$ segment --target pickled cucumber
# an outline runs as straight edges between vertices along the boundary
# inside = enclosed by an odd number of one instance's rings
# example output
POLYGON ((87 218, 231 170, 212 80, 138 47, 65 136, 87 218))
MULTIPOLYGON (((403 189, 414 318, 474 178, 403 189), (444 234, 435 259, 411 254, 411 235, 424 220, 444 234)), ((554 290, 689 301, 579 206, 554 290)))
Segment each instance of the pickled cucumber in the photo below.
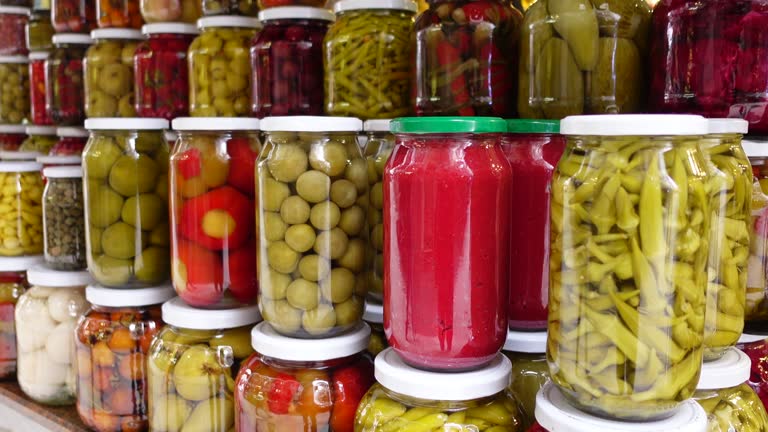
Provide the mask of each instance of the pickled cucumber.
POLYGON ((726 432, 730 431, 759 432, 768 431, 768 416, 762 402, 751 388, 746 383, 735 387, 713 391, 706 390, 698 391, 692 397, 704 408, 708 418, 708 432, 726 432))
POLYGON ((636 45, 630 39, 603 37, 600 38, 598 63, 592 72, 588 74, 588 84, 589 92, 587 104, 587 112, 595 114, 613 114, 639 112, 642 107, 642 99, 645 95, 643 88, 643 68, 641 55, 636 45))
POLYGON ((550 15, 556 17, 553 26, 558 33, 567 43, 581 71, 591 71, 597 63, 598 55, 598 46, 599 28, 596 13, 589 0, 548 0, 547 4, 550 15))
POLYGON ((583 75, 566 43, 563 39, 553 37, 545 44, 536 64, 536 71, 534 77, 534 87, 541 102, 542 110, 547 118, 563 118, 570 115, 577 115, 583 113, 584 103, 584 82, 583 75))

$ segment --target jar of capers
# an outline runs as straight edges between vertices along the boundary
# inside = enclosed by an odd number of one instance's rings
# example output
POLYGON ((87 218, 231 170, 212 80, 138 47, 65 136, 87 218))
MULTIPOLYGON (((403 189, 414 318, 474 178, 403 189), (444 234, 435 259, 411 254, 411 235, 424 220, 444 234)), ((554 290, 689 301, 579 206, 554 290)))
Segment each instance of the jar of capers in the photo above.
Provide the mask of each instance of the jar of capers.
POLYGON ((25 122, 29 116, 30 110, 29 67, 28 68, 29 60, 27 56, 12 56, 8 57, 0 57, 0 101, 0 123, 20 124, 25 122))
POLYGON ((85 239, 84 204, 82 188, 82 166, 59 166, 44 168, 43 175, 48 179, 43 196, 44 246, 44 255, 46 264, 51 268, 57 270, 81 270, 86 268, 86 248, 85 239))
POLYGON ((138 43, 144 38, 139 30, 113 28, 103 29, 94 30, 90 33, 94 43, 87 51, 83 63, 84 71, 85 111, 87 117, 136 117, 134 98, 133 57, 138 43))

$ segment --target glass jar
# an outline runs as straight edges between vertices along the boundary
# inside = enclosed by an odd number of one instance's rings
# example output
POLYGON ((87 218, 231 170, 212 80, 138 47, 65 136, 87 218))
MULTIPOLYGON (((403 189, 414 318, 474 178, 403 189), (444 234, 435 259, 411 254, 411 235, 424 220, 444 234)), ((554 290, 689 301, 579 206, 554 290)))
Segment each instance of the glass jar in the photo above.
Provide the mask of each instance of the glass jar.
POLYGON ((256 352, 244 362, 236 379, 235 409, 236 429, 244 431, 353 431, 355 413, 361 399, 375 381, 372 360, 364 354, 371 330, 364 324, 360 324, 349 333, 331 338, 312 340, 295 339, 280 335, 267 323, 261 323, 252 330, 252 346, 256 352))
POLYGON ((42 166, 35 162, 0 162, 0 213, 3 217, 0 221, 0 256, 16 256, 41 255, 43 251, 42 196, 43 188, 41 173, 42 166))
POLYGON ((43 174, 47 180, 43 196, 44 203, 43 207, 45 258, 46 265, 50 268, 57 270, 85 270, 87 265, 86 258, 85 225, 84 219, 82 182, 83 172, 80 166, 45 167, 43 174))
POLYGON ((709 170, 699 146, 708 129, 707 119, 697 116, 623 115, 574 116, 561 121, 561 134, 568 136, 568 145, 552 179, 548 348, 548 359, 553 379, 568 400, 586 412, 617 419, 640 421, 667 417, 678 404, 692 395, 700 373, 705 322, 708 240, 710 233, 710 200, 705 188, 709 170))
POLYGON ((751 360, 750 378, 746 381, 759 397, 765 407, 768 408, 768 336, 764 335, 743 334, 737 343, 736 348, 744 352, 751 360))
POLYGON ((53 36, 54 50, 45 61, 46 109, 49 116, 56 125, 81 125, 85 118, 85 106, 83 62, 88 47, 93 43, 89 35, 66 33, 60 33, 53 36))
POLYGON ((17 151, 22 143, 27 139, 26 128, 24 125, 8 125, 0 124, 0 151, 17 151))
POLYGON ((0 259, 0 380, 16 379, 17 347, 14 314, 16 304, 19 298, 29 287, 26 277, 26 270, 40 263, 40 257, 34 257, 6 258, 0 259))
POLYGON ((96 0, 50 0, 51 19, 54 29, 58 33, 88 33, 96 27, 96 0))
MULTIPOLYGON (((49 16, 50 15, 51 5, 51 0, 33 0, 32 3, 32 11, 48 11, 49 16)), ((19 1, 23 1, 25 0, 21 0, 19 1)))
POLYGON ((88 310, 89 306, 84 294, 85 285, 93 282, 87 272, 60 272, 40 266, 29 270, 27 276, 31 288, 20 297, 15 310, 15 323, 17 334, 18 355, 17 364, 17 377, 20 388, 28 397, 39 403, 50 405, 70 405, 75 403, 75 391, 77 372, 75 364, 74 344, 75 328, 79 317, 88 310))
POLYGON ((118 1, 110 0, 98 0, 96 3, 97 24, 100 29, 109 28, 130 28, 138 30, 143 26, 143 20, 140 11, 139 0, 122 0, 118 1))
POLYGON ((503 348, 503 352, 511 362, 512 368, 509 391, 519 404, 521 412, 521 430, 526 431, 535 421, 535 415, 536 397, 538 393, 550 380, 550 376, 546 356, 547 332, 523 332, 509 331, 503 348))
MULTIPOLYGON (((20 124, 26 122, 30 114, 29 60, 27 56, 0 56, 0 100, 0 123, 11 124, 20 124)), ((4 33, 0 31, 0 36, 4 33)))
POLYGON ((0 26, 3 30, 0 34, 0 56, 7 56, 28 55, 28 50, 25 38, 25 30, 29 18, 30 10, 24 7, 0 6, 0 26))
POLYGON ((466 370, 482 366, 493 360, 504 344, 508 325, 509 259, 510 229, 509 220, 512 172, 499 144, 502 133, 506 132, 506 123, 499 118, 416 117, 393 120, 390 126, 396 137, 396 145, 384 170, 383 189, 371 189, 371 202, 374 207, 383 207, 384 282, 385 328, 389 343, 407 363, 415 367, 447 371, 466 370))
POLYGON ((380 352, 389 347, 384 331, 383 322, 383 305, 371 302, 367 300, 365 304, 365 311, 362 319, 368 324, 371 329, 371 334, 367 349, 368 353, 373 357, 377 356, 380 352))
POLYGON ((181 22, 194 24, 199 19, 202 14, 201 6, 201 1, 193 0, 140 0, 140 7, 142 16, 145 22, 150 23, 160 23, 181 22))
POLYGON ((498 116, 506 118, 515 118, 518 75, 519 35, 523 18, 521 13, 502 0, 478 1, 474 0, 430 1, 430 8, 418 17, 415 24, 415 57, 413 83, 413 103, 417 115, 470 116, 498 116))
POLYGON ((31 0, 2 0, 1 2, 0 0, 0 5, 5 6, 21 7, 25 8, 29 8, 33 5, 32 4, 31 0))
POLYGON ((187 61, 187 51, 194 38, 199 32, 194 25, 179 23, 159 23, 145 25, 141 31, 149 38, 138 45, 134 56, 135 72, 136 110, 138 116, 164 118, 168 120, 189 115, 189 85, 187 61))
POLYGON ((147 360, 153 338, 163 326, 161 318, 161 304, 175 296, 170 286, 139 289, 130 291, 110 289, 97 286, 87 286, 85 296, 92 306, 79 320, 75 332, 75 350, 77 361, 77 412, 84 423, 94 430, 101 432, 139 431, 148 429, 147 360))
POLYGON ((252 90, 252 111, 254 116, 261 118, 271 116, 294 115, 321 115, 325 114, 323 91, 323 40, 328 30, 329 22, 334 21, 334 15, 328 9, 303 7, 277 7, 260 12, 259 19, 264 25, 264 29, 255 37, 251 46, 252 90))
POLYGON ((47 51, 34 51, 29 53, 29 77, 30 99, 30 119, 32 124, 39 125, 53 125, 53 122, 49 116, 46 107, 46 92, 45 63, 50 53, 47 51))
POLYGON ((31 126, 26 126, 25 130, 28 137, 23 141, 18 150, 21 152, 33 152, 39 155, 47 155, 52 147, 57 142, 56 133, 56 128, 51 126, 40 126, 35 125, 31 126))
POLYGON ((323 0, 258 0, 258 7, 263 10, 268 8, 288 6, 300 6, 313 7, 318 8, 325 7, 327 1, 323 0))
POLYGON ((163 130, 168 128, 168 122, 163 119, 120 118, 87 119, 85 125, 92 133, 83 154, 86 234, 88 257, 88 269, 99 284, 112 288, 135 288, 159 285, 169 280, 170 266, 168 211, 168 184, 167 175, 169 158, 167 144, 163 136, 163 130))
POLYGON ((380 432, 405 428, 420 430, 428 424, 428 430, 483 430, 503 432, 515 432, 521 429, 517 404, 506 390, 511 369, 509 359, 498 353, 488 365, 478 370, 448 374, 424 371, 410 367, 390 348, 377 355, 375 362, 375 374, 377 381, 362 399, 355 417, 355 432, 380 432))
POLYGON ((147 359, 149 422, 150 430, 193 430, 198 427, 210 432, 227 432, 235 426, 235 410, 234 406, 235 378, 242 362, 253 353, 250 336, 253 325, 261 320, 257 306, 222 310, 203 310, 190 308, 178 297, 165 303, 162 308, 162 317, 166 325, 154 339, 147 359))
MULTIPOLYGON (((87 117, 136 117, 134 93, 134 53, 139 42, 144 36, 137 30, 114 28, 93 30, 90 34, 95 43, 87 50, 83 63, 85 102, 85 113, 87 117)), ((99 0, 104 3, 109 0, 99 0)))
POLYGON ((410 34, 412 30, 417 6, 412 0, 403 0, 375 3, 364 0, 345 0, 335 3, 334 8, 338 20, 331 26, 325 39, 325 106, 328 114, 338 116, 353 116, 365 119, 383 119, 400 117, 410 114, 412 45, 410 34))
POLYGON ((294 117, 268 117, 261 124, 267 138, 256 167, 257 183, 258 274, 260 279, 259 305, 263 316, 278 332, 290 337, 309 338, 325 338, 343 333, 362 320, 367 285, 365 274, 367 246, 365 235, 365 213, 367 209, 368 186, 366 165, 357 142, 357 134, 362 128, 362 122, 355 118, 298 116, 294 117))
POLYGON ((260 120, 240 118, 187 118, 174 119, 173 127, 179 136, 170 160, 170 200, 172 259, 173 265, 172 280, 177 293, 187 304, 201 308, 225 308, 240 305, 257 304, 258 284, 256 269, 256 233, 254 228, 255 188, 254 168, 260 147, 258 133, 260 120))
POLYGON ((258 13, 258 7, 257 0, 202 0, 202 14, 205 16, 240 15, 256 17, 258 13))
POLYGON ((53 146, 49 152, 49 156, 76 156, 80 157, 87 143, 89 137, 89 133, 85 128, 79 127, 58 127, 56 131, 58 138, 57 143, 53 146))
POLYGON ((752 170, 753 181, 751 189, 751 208, 752 222, 750 230, 750 255, 748 260, 745 317, 747 329, 754 328, 756 332, 764 332, 763 325, 768 319, 768 141, 748 139, 742 141, 742 147, 749 160, 752 170))
POLYGON ((251 70, 249 52, 250 43, 260 25, 257 19, 234 16, 202 17, 197 24, 202 33, 191 44, 188 53, 189 77, 189 92, 190 114, 196 117, 245 117, 250 114, 251 92, 251 70))
POLYGON ((34 162, 39 155, 39 153, 34 151, 21 151, 20 149, 15 151, 0 151, 0 161, 5 162, 34 162))
POLYGON ((26 46, 29 51, 34 51, 49 50, 53 49, 52 38, 54 32, 52 24, 50 20, 50 10, 33 11, 26 26, 25 36, 26 38, 26 46))
POLYGON ((547 326, 548 289, 549 283, 548 272, 549 252, 551 180, 555 168, 565 149, 565 138, 559 134, 559 120, 507 120, 507 133, 502 137, 501 146, 512 168, 513 176, 511 199, 513 207, 510 213, 511 238, 510 249, 509 328, 521 330, 544 330, 547 326))

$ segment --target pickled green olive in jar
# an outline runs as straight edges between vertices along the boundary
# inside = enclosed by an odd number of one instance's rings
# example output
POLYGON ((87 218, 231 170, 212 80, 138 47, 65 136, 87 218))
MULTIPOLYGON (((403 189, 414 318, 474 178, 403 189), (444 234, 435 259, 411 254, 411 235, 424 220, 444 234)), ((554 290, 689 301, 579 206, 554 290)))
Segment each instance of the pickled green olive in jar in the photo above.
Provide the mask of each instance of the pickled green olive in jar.
POLYGON ((35 152, 41 155, 47 155, 52 147, 56 144, 57 141, 56 128, 52 126, 27 126, 26 129, 27 138, 20 144, 18 151, 21 152, 35 152))
POLYGON ((170 272, 169 257, 168 194, 168 147, 162 131, 169 127, 165 119, 106 118, 86 120, 85 126, 92 133, 83 154, 86 233, 88 268, 96 281, 106 287, 127 288, 159 285, 168 280, 170 272))
POLYGON ((40 10, 31 12, 25 31, 27 48, 31 51, 50 50, 53 48, 52 39, 54 32, 50 16, 50 10, 40 10))
POLYGON ((202 33, 190 45, 188 53, 190 114, 195 117, 244 117, 250 114, 251 83, 250 43, 260 25, 255 18, 232 16, 218 16, 199 19, 197 24, 202 33))
POLYGON ((568 145, 552 179, 548 337, 547 356, 552 377, 567 399, 586 412, 626 420, 644 420, 664 417, 693 393, 700 372, 705 321, 707 273, 711 215, 707 165, 700 149, 701 136, 708 134, 708 122, 700 116, 600 115, 569 117, 561 122, 561 133, 568 138, 568 145))
POLYGON ((26 122, 30 114, 29 63, 28 57, 24 56, 13 56, 9 57, 0 57, 0 123, 13 124, 20 124, 26 122))
POLYGON ((42 255, 43 249, 42 195, 43 189, 43 183, 40 171, 43 166, 33 162, 0 162, 0 256, 42 255))
POLYGON ((368 180, 366 166, 357 142, 357 134, 362 128, 362 122, 355 118, 298 116, 294 117, 268 117, 262 121, 262 128, 266 133, 266 141, 257 164, 257 224, 259 292, 259 304, 262 315, 279 333, 292 337, 309 338, 329 337, 344 332, 358 323, 362 318, 367 287, 366 270, 367 245, 365 215, 368 208, 368 180))
POLYGON ((90 34, 95 43, 87 50, 83 64, 84 70, 85 112, 87 117, 136 117, 134 94, 133 59, 137 45, 144 38, 139 30, 114 28, 93 30, 90 34))
POLYGON ((550 381, 548 365, 546 359, 546 344, 547 336, 546 332, 528 332, 508 331, 507 337, 503 351, 512 364, 512 370, 509 391, 518 402, 520 406, 523 430, 527 430, 535 421, 535 415, 536 397, 539 391, 550 381))
POLYGON ((372 301, 366 301, 363 319, 369 326, 371 329, 371 333, 367 351, 374 357, 384 350, 389 347, 383 327, 383 305, 371 302, 372 301))

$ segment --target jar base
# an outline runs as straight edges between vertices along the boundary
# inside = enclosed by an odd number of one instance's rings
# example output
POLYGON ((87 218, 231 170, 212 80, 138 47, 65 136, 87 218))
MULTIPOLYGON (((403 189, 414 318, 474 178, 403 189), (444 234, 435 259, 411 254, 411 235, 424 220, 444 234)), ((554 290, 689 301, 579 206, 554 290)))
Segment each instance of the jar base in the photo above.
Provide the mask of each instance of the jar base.
POLYGON ((510 330, 514 331, 529 332, 537 332, 546 331, 548 326, 547 320, 539 321, 517 320, 509 320, 508 326, 510 330))
POLYGON ((475 370, 485 367, 495 358, 497 353, 488 356, 473 358, 450 359, 448 355, 441 357, 431 357, 416 355, 411 355, 401 350, 394 348, 396 352, 402 359, 407 364, 412 367, 423 370, 438 372, 463 372, 475 370))
POLYGON ((593 404, 586 403, 577 396, 573 391, 558 385, 557 387, 562 393, 567 401, 576 408, 589 414, 609 420, 614 420, 636 422, 643 422, 664 420, 673 416, 679 404, 679 401, 660 401, 652 407, 635 402, 631 400, 630 396, 626 397, 624 403, 611 408, 610 411, 597 406, 598 402, 593 400, 593 404))

